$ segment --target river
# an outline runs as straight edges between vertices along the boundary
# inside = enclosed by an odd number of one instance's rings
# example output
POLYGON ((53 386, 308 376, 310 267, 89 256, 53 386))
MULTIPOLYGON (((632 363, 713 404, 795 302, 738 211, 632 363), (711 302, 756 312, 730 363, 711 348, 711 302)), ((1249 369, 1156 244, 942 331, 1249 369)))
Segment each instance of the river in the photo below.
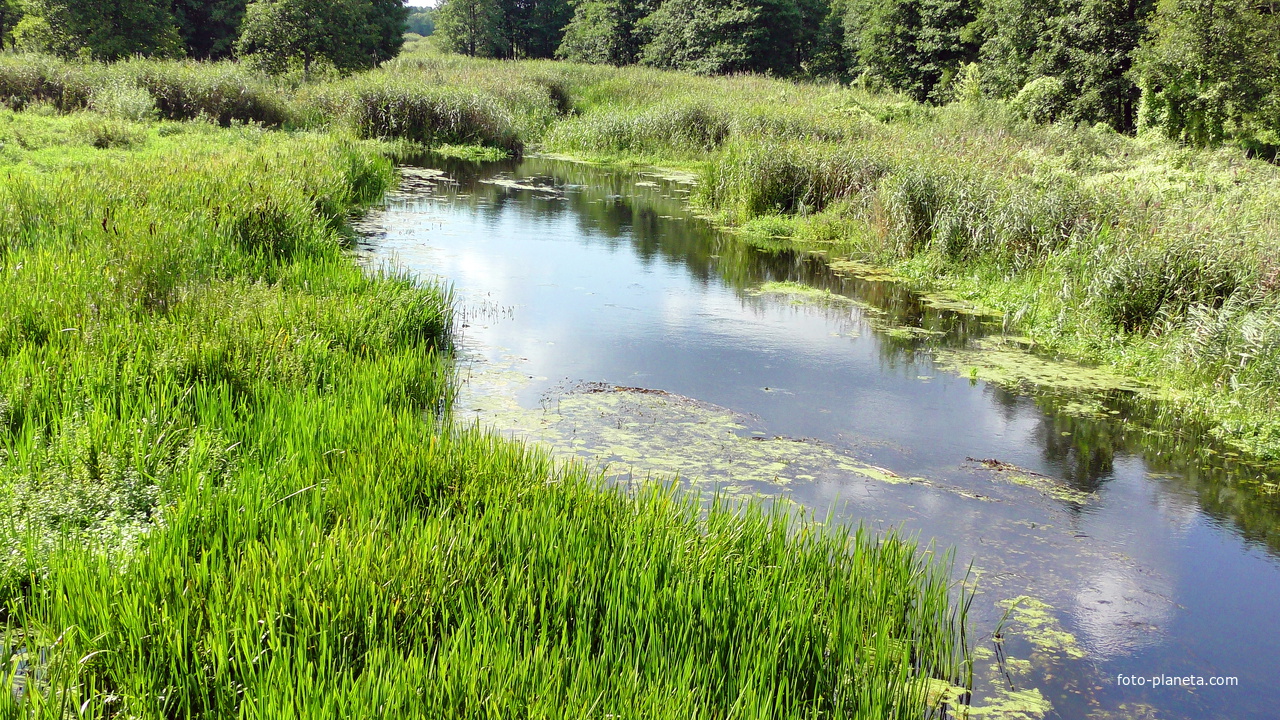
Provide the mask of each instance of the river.
POLYGON ((680 476, 695 491, 793 502, 830 521, 904 533, 951 554, 957 579, 977 588, 968 624, 976 666, 973 703, 989 718, 1272 718, 1280 714, 1280 475, 1242 460, 1117 378, 1032 355, 994 319, 943 297, 920 296, 868 268, 832 265, 821 256, 753 247, 693 216, 687 206, 688 184, 653 173, 607 170, 553 159, 533 159, 482 165, 442 160, 404 169, 403 184, 359 222, 359 255, 370 266, 392 266, 451 284, 458 296, 461 388, 454 415, 581 458, 620 483, 680 476), (1152 686, 1156 676, 1227 678, 1226 685, 1152 686))

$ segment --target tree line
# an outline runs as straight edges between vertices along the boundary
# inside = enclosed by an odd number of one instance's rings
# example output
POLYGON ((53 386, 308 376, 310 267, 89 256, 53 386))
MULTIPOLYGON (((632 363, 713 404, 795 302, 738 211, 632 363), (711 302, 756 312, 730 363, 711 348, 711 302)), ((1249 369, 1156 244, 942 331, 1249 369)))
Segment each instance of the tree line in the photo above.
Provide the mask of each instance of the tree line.
POLYGON ((154 57, 186 57, 217 60, 235 56, 249 58, 271 71, 281 71, 297 64, 306 74, 315 64, 329 65, 343 71, 371 67, 399 53, 410 12, 402 0, 0 0, 0 47, 109 61, 138 55, 154 57))
POLYGON ((963 95, 1006 99, 1030 119, 1107 125, 1125 133, 1142 126, 1159 127, 1169 136, 1202 145, 1233 139, 1262 149, 1280 147, 1280 0, 445 0, 435 18, 443 46, 468 55, 505 58, 561 58, 589 63, 642 64, 708 74, 749 72, 836 79, 901 92, 921 102, 944 103, 963 95))
POLYGON ((316 63, 345 71, 371 67, 399 52, 406 28, 425 35, 436 29, 444 48, 473 56, 504 58, 553 58, 618 65, 641 64, 707 74, 746 72, 840 80, 903 93, 921 102, 944 103, 963 96, 1005 99, 1030 120, 1104 124, 1124 133, 1151 126, 1174 138, 1201 146, 1232 140, 1273 157, 1280 146, 1280 0, 445 0, 437 11, 411 15, 403 0, 0 0, 0 46, 106 61, 135 55, 208 59, 242 56, 275 73, 297 66, 307 75, 316 63))

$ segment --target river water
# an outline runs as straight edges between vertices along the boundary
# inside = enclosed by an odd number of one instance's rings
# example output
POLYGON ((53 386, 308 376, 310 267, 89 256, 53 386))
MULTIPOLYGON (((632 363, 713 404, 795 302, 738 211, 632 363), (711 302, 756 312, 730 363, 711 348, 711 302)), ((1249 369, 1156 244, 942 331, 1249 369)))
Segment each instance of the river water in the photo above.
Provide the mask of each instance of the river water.
POLYGON ((584 459, 620 483, 674 476, 700 491, 792 501, 839 522, 902 532, 953 552, 956 575, 977 587, 968 629, 976 662, 974 703, 990 718, 1280 718, 1280 475, 1227 453, 1122 382, 1030 356, 994 320, 939 297, 921 297, 864 268, 832 267, 820 256, 754 248, 692 216, 685 203, 690 186, 644 172, 620 172, 546 159, 483 165, 442 161, 404 170, 402 186, 360 221, 360 254, 369 265, 391 265, 451 284, 459 295, 462 387, 455 414, 584 459), (1155 676, 1235 678, 1231 685, 1153 686, 1155 676))

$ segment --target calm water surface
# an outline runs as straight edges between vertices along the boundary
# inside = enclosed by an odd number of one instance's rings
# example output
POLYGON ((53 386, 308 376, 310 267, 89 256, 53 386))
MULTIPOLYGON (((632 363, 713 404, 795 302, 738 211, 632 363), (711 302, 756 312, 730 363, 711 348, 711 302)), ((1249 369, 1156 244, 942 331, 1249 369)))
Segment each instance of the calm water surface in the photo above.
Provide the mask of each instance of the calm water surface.
POLYGON ((703 460, 707 442, 681 438, 700 429, 725 449, 723 458, 707 460, 689 482, 728 486, 746 495, 785 496, 844 522, 905 531, 954 550, 958 577, 971 565, 978 589, 970 624, 978 661, 975 704, 1008 702, 1011 692, 1035 688, 1053 706, 1046 718, 1280 718, 1280 499, 1276 473, 1242 464, 1149 403, 1122 390, 1084 397, 1027 385, 1014 390, 939 369, 934 357, 1001 330, 990 319, 934 307, 895 284, 835 274, 820 257, 752 249, 690 216, 684 202, 689 187, 642 173, 619 173, 547 159, 484 166, 437 162, 441 174, 408 167, 402 187, 361 222, 361 253, 370 264, 389 263, 451 283, 460 295, 464 376, 457 413, 523 436, 543 440, 640 475, 652 450, 609 446, 646 431, 703 460), (781 438, 806 452, 765 482, 750 438, 781 438), (1141 687, 1118 684, 1117 675, 1238 677, 1235 687, 1141 687), (812 301, 758 290, 765 282, 802 282, 857 302, 812 301), (566 411, 614 386, 664 391, 670 395, 617 393, 626 403, 566 411), (1017 467, 1036 482, 1021 485, 978 461, 992 459, 1017 467), (1010 616, 1002 643, 992 637, 1010 599, 1026 596, 1010 616), (887 469, 891 483, 848 468, 887 469), (729 431, 707 423, 705 413, 734 421, 729 431))

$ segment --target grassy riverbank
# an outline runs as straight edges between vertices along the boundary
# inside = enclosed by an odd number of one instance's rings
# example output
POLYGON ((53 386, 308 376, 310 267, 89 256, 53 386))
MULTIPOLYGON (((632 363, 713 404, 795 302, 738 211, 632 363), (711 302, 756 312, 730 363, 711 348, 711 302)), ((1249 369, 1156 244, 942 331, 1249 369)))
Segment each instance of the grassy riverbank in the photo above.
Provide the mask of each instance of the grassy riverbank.
MULTIPOLYGON (((974 99, 938 108, 836 86, 800 84, 757 77, 705 78, 638 68, 615 68, 546 62, 500 62, 411 53, 362 76, 303 85, 257 76, 236 65, 133 61, 110 66, 70 64, 39 57, 0 56, 0 96, 29 113, 65 113, 91 108, 108 117, 71 128, 100 146, 129 146, 134 120, 253 122, 267 127, 329 129, 438 147, 449 146, 472 157, 537 150, 606 162, 651 163, 695 173, 703 178, 694 202, 723 223, 740 228, 746 241, 819 250, 890 268, 921 288, 949 290, 1002 314, 1009 328, 1031 337, 1041 350, 1109 365, 1152 386, 1173 414, 1210 423, 1226 441, 1266 458, 1280 458, 1280 177, 1280 168, 1230 151, 1191 151, 1157 139, 1124 137, 1104 128, 1037 127, 1016 119, 1008 106, 974 99)), ((42 139, 25 136, 0 148, 0 159, 20 145, 38 152, 42 139)))
MULTIPOLYGON (((5 717, 495 717, 922 717, 939 679, 963 680, 959 625, 947 568, 897 538, 871 538, 797 521, 783 509, 710 508, 654 488, 633 496, 601 489, 586 473, 482 432, 449 426, 451 302, 448 291, 391 275, 367 276, 343 253, 348 209, 376 200, 392 180, 389 147, 347 135, 379 112, 344 109, 371 79, 274 92, 289 101, 286 128, 331 124, 329 133, 218 126, 215 109, 238 103, 236 92, 207 93, 187 111, 161 111, 158 96, 118 78, 89 89, 88 111, 55 105, 49 83, 18 112, 0 111, 0 612, 0 675, 22 687, 22 699, 0 692, 5 717)), ((167 73, 232 77, 239 69, 138 63, 126 67, 60 66, 67 74, 167 73)), ((507 113, 505 101, 483 100, 475 112, 507 113)), ((445 89, 440 104, 465 92, 445 89)))
MULTIPOLYGON (((1202 421, 1225 441, 1264 459, 1280 459, 1280 170, 1230 149, 1194 151, 1154 138, 1128 138, 1101 127, 1036 126, 1020 120, 1009 106, 973 98, 937 108, 839 86, 797 84, 757 77, 707 78, 636 68, 473 61, 449 56, 409 55, 347 84, 347 96, 360 87, 377 127, 351 111, 312 114, 346 120, 366 134, 533 149, 605 162, 650 163, 697 173, 701 180, 693 202, 751 242, 816 250, 887 268, 922 289, 945 290, 1003 315, 1007 328, 1030 337, 1041 351, 1108 365, 1146 384, 1179 421, 1202 421)), ((300 92, 300 106, 311 107, 329 90, 300 92)))

